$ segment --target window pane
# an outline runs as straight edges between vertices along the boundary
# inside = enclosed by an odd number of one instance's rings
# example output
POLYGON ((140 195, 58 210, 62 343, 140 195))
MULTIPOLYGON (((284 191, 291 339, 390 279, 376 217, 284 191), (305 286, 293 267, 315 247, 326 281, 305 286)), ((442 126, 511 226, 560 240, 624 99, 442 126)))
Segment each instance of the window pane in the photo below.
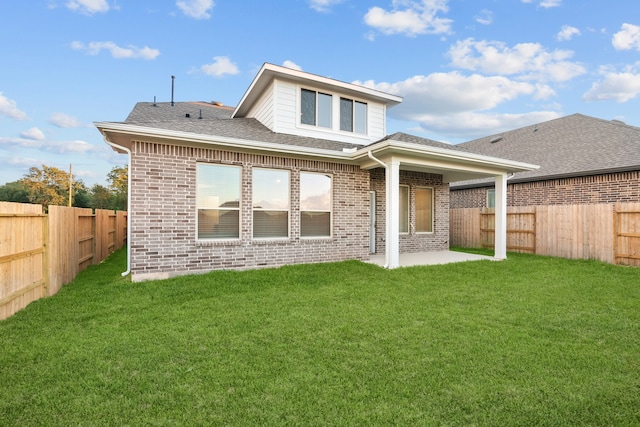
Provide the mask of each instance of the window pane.
POLYGON ((345 98, 340 98, 340 130, 347 131, 353 131, 353 101, 345 98))
POLYGON ((331 211, 331 176, 313 173, 300 173, 300 211, 306 211, 310 210, 319 211, 331 211))
POLYGON ((400 186, 399 190, 400 198, 399 205, 400 212, 399 217, 399 233, 409 233, 409 188, 406 186, 400 186))
POLYGON ((331 222, 331 212, 301 212, 301 237, 330 236, 331 222))
POLYGON ((332 128, 332 96, 327 94, 318 93, 318 126, 328 128, 332 128))
POLYGON ((331 233, 332 185, 332 180, 331 176, 322 174, 300 172, 300 231, 301 237, 329 237, 331 233))
POLYGON ((433 195, 432 189, 416 189, 416 196, 415 200, 416 206, 416 232, 433 232, 433 211, 432 207, 433 195))
POLYGON ((288 237, 288 211, 261 211, 253 211, 253 238, 284 238, 288 237))
POLYGON ((239 238, 239 210, 207 209, 198 209, 198 238, 239 238))
POLYGON ((365 103, 355 101, 355 127, 354 131, 357 133, 366 134, 367 132, 367 104, 365 103))
POLYGON ((316 92, 308 90, 302 89, 301 92, 301 123, 303 124, 316 125, 316 92))
POLYGON ((283 210, 289 210, 289 171, 273 170, 253 169, 253 209, 283 210))
POLYGON ((489 189, 487 193, 487 207, 490 208, 495 208, 495 189, 489 189))
POLYGON ((240 167, 223 165, 197 164, 197 208, 204 208, 233 207, 239 207, 240 193, 240 175, 241 171, 240 167))

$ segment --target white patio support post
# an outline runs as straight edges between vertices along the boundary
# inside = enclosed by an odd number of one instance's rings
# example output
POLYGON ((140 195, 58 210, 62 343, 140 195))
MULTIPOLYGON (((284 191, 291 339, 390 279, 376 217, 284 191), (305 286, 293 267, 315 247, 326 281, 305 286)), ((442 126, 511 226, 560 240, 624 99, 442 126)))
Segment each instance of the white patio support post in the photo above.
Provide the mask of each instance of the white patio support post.
POLYGON ((399 266, 399 173, 400 161, 393 159, 387 162, 386 175, 387 194, 386 195, 386 243, 387 267, 391 269, 399 266))
POLYGON ((494 258, 501 260, 507 258, 506 252, 507 240, 507 174, 503 174, 495 177, 495 225, 494 258))

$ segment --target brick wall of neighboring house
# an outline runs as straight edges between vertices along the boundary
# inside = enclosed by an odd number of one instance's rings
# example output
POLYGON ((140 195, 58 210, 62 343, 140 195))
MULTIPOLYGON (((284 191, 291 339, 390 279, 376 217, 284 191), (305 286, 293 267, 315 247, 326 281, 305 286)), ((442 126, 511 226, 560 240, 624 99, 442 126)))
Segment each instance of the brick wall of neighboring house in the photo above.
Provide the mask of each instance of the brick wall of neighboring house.
MULTIPOLYGON (((507 206, 548 205, 597 204, 623 202, 640 202, 640 171, 632 171, 579 177, 556 179, 522 183, 508 184, 507 206)), ((474 208, 487 206, 487 190, 491 187, 451 190, 451 208, 474 208)))
POLYGON ((290 264, 356 259, 365 260, 369 259, 369 173, 355 166, 326 162, 223 151, 205 148, 187 147, 149 142, 135 142, 132 152, 131 267, 133 280, 171 277, 175 275, 219 269, 241 269, 290 264), (239 240, 222 242, 198 240, 196 226, 196 166, 198 162, 213 162, 242 166, 241 232, 239 240), (253 166, 291 170, 290 238, 283 240, 260 241, 252 239, 251 209, 252 171, 253 166), (299 217, 299 171, 324 172, 333 176, 333 237, 324 239, 301 239, 299 217))
MULTIPOLYGON (((449 184, 443 184, 441 175, 406 171, 400 171, 400 185, 409 185, 409 234, 400 234, 400 253, 412 253, 417 252, 449 250, 449 184), (434 222, 433 233, 415 233, 415 187, 430 187, 434 189, 434 222)), ((386 232, 385 169, 377 168, 371 171, 371 190, 376 191, 376 254, 385 254, 385 236, 386 232)))

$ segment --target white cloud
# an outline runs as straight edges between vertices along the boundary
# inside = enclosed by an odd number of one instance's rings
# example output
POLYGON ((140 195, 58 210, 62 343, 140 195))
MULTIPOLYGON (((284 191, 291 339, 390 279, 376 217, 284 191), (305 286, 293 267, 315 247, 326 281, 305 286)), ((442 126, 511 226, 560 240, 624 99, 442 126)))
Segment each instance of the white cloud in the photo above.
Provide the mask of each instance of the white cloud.
POLYGON ((104 147, 97 147, 81 140, 69 141, 38 140, 24 137, 20 138, 6 137, 0 137, 0 145, 6 145, 14 147, 18 146, 20 147, 61 154, 70 153, 82 153, 99 152, 104 151, 104 147))
POLYGON ((627 67, 624 71, 620 72, 603 67, 600 72, 603 76, 603 80, 593 83, 591 88, 582 96, 583 100, 588 101, 595 101, 612 100, 619 103, 623 103, 635 98, 640 94, 640 62, 635 65, 627 67))
POLYGON ((51 114, 49 119, 49 123, 55 126, 62 128, 77 128, 83 126, 82 122, 76 117, 59 112, 55 112, 51 114))
POLYGON ((66 4, 67 8, 75 12, 84 13, 82 14, 92 15, 99 12, 102 13, 109 11, 110 7, 106 0, 69 0, 66 4))
POLYGON ((28 139, 37 141, 41 141, 45 139, 45 135, 44 134, 40 129, 36 127, 33 127, 21 133, 21 137, 28 139))
POLYGON ((423 0, 419 1, 403 0, 392 0, 392 10, 388 11, 379 7, 373 7, 368 10, 364 17, 365 23, 374 28, 387 35, 396 34, 404 34, 408 36, 415 36, 421 34, 447 34, 451 32, 451 28, 452 20, 438 16, 440 12, 446 13, 448 10, 448 0, 423 0))
POLYGON ((504 114, 491 111, 503 104, 524 96, 539 100, 555 94, 549 86, 516 81, 502 76, 484 76, 476 74, 466 76, 457 71, 445 73, 435 73, 428 75, 417 75, 405 80, 393 83, 367 81, 354 83, 386 92, 401 95, 404 99, 403 103, 389 110, 388 114, 391 119, 417 122, 423 130, 454 138, 472 138, 558 117, 558 113, 551 111, 544 111, 516 114, 504 114))
POLYGON ((186 16, 197 19, 209 19, 211 16, 210 12, 214 5, 213 0, 177 0, 176 5, 186 16))
POLYGON ((420 122, 420 126, 423 131, 430 132, 434 132, 452 137, 469 140, 490 134, 494 134, 558 118, 562 114, 552 111, 535 111, 519 114, 466 112, 451 115, 444 118, 438 115, 425 115, 420 122))
POLYGON ((202 72, 208 75, 218 77, 229 74, 230 75, 234 75, 239 73, 238 67, 226 56, 216 56, 213 63, 203 65, 199 68, 202 72))
POLYGON ((612 43, 613 47, 617 50, 628 50, 635 49, 640 51, 640 26, 626 23, 621 25, 621 29, 619 32, 615 33, 612 39, 612 43))
MULTIPOLYGON (((545 8, 557 7, 561 6, 562 2, 562 0, 542 0, 539 2, 539 6, 545 8)), ((531 0, 522 0, 522 3, 532 3, 535 1, 531 0)))
POLYGON ((330 11, 332 6, 336 5, 343 2, 345 0, 309 0, 309 6, 316 11, 325 13, 330 11))
POLYGON ((474 17, 475 21, 483 25, 489 25, 493 23, 493 12, 490 11, 486 9, 484 9, 476 16, 474 17))
POLYGON ((557 34, 556 38, 560 41, 564 41, 571 40, 573 37, 581 34, 580 30, 578 28, 567 25, 563 25, 561 31, 557 34))
POLYGON ((448 52, 453 67, 492 74, 507 75, 517 75, 519 79, 563 82, 585 73, 586 69, 578 63, 566 60, 573 56, 573 51, 565 50, 546 51, 539 43, 521 43, 509 48, 504 43, 496 41, 478 41, 471 38, 453 44, 448 52))
POLYGON ((125 48, 119 46, 113 42, 109 41, 103 42, 91 42, 87 45, 79 41, 75 41, 71 43, 71 48, 75 50, 85 50, 89 55, 98 55, 102 50, 106 50, 110 52, 112 57, 116 59, 123 59, 138 58, 148 60, 154 60, 161 52, 157 49, 153 49, 146 46, 141 48, 131 45, 125 48))
POLYGON ((302 70, 302 67, 301 67, 292 61, 288 60, 285 60, 282 65, 283 66, 292 69, 300 71, 302 70))
POLYGON ((0 92, 0 115, 4 115, 10 118, 17 120, 24 120, 28 118, 26 113, 18 109, 16 102, 4 96, 2 92, 0 92))

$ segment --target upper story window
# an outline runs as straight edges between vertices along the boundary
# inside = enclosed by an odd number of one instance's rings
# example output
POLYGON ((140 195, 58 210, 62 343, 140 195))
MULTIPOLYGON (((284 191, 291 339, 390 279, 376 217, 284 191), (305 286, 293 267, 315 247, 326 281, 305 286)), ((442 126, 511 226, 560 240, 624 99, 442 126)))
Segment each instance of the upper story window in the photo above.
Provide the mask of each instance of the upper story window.
POLYGON ((363 134, 367 134, 367 104, 362 102, 340 97, 340 130, 363 134))
POLYGON ((327 128, 332 128, 332 95, 327 94, 306 89, 301 89, 301 123, 303 124, 317 126, 327 128))
POLYGON ((241 168, 237 166, 206 164, 197 164, 197 190, 196 195, 197 217, 197 233, 198 239, 239 239, 240 221, 241 175, 241 168))
POLYGON ((253 238, 287 238, 289 234, 290 188, 290 172, 285 170, 263 169, 254 168, 252 184, 253 186, 252 201, 253 207, 253 238))

